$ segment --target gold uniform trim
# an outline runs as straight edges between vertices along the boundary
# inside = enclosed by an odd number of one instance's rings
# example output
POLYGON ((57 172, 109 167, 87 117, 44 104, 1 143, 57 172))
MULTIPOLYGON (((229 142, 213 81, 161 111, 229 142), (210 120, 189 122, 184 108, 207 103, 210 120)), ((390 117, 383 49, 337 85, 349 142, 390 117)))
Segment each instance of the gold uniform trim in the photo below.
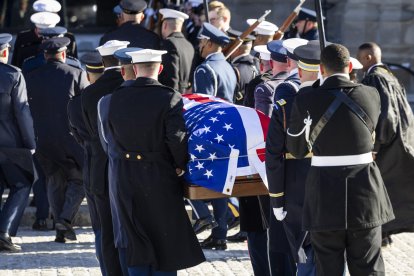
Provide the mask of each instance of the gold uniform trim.
MULTIPOLYGON (((294 157, 291 153, 287 152, 286 154, 285 152, 285 159, 298 159, 294 157)), ((313 154, 313 152, 312 154, 311 152, 307 154, 304 158, 312 158, 313 154)))
POLYGON ((270 198, 271 197, 276 198, 284 196, 284 192, 279 192, 281 193, 269 193, 270 198))
POLYGON ((318 72, 319 70, 319 64, 312 64, 306 63, 302 61, 299 60, 298 65, 298 67, 302 69, 303 70, 313 72, 318 72))

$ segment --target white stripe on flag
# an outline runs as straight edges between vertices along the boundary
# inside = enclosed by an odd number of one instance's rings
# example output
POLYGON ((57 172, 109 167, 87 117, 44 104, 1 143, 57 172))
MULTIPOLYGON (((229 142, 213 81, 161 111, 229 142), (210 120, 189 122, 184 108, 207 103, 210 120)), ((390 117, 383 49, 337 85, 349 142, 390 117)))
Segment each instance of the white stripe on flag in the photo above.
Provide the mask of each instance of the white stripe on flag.
POLYGON ((240 151, 236 149, 232 149, 230 155, 228 166, 226 181, 224 185, 222 193, 227 195, 231 195, 233 189, 237 174, 237 167, 239 152, 240 151))
MULTIPOLYGON (((237 110, 242 120, 246 134, 246 142, 247 152, 249 155, 249 162, 250 164, 250 159, 251 149, 255 149, 264 142, 263 130, 261 124, 259 117, 257 113, 254 109, 246 107, 241 106, 237 106, 237 110)), ((258 172, 253 164, 247 167, 238 168, 237 173, 238 176, 243 176, 250 175, 258 173, 258 172)))

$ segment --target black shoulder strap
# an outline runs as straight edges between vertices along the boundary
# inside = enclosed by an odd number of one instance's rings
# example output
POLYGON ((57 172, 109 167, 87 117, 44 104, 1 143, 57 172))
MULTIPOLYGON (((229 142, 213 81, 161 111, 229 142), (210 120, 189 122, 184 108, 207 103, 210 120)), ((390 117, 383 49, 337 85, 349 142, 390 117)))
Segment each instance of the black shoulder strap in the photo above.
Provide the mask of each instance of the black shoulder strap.
POLYGON ((350 110, 356 115, 357 115, 360 120, 366 125, 370 132, 371 134, 375 129, 375 127, 372 121, 365 111, 354 101, 346 94, 341 90, 339 91, 335 91, 335 95, 342 100, 343 103, 347 105, 350 110))
MULTIPOLYGON (((341 90, 337 90, 333 92, 335 96, 335 100, 331 104, 326 111, 319 120, 313 129, 310 135, 308 143, 308 147, 311 149, 314 143, 332 116, 340 106, 343 103, 365 124, 371 133, 374 131, 375 127, 372 121, 363 109, 354 101, 344 93, 342 89, 341 90)), ((351 89, 348 93, 353 90, 351 89)))

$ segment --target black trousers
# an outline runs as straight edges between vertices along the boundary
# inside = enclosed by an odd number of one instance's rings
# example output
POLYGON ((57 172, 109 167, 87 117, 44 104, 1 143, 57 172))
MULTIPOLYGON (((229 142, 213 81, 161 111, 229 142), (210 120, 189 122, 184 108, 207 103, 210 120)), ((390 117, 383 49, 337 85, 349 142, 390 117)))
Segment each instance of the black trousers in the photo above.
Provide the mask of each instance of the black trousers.
POLYGON ((345 257, 347 262, 349 272, 351 276, 385 275, 385 268, 381 253, 381 226, 372 228, 353 230, 325 231, 319 232, 311 231, 311 241, 315 253, 317 273, 318 276, 339 276, 343 275, 345 266, 345 257))

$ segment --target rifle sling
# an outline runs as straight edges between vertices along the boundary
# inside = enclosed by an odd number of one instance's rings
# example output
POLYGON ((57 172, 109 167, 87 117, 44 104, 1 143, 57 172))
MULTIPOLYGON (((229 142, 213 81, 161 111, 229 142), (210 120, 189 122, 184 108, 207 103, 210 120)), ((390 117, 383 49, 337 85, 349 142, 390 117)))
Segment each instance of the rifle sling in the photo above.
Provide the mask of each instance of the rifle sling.
POLYGON ((337 90, 332 93, 335 95, 335 100, 331 104, 326 111, 319 120, 313 129, 310 135, 309 141, 310 145, 313 145, 317 138, 333 115, 338 109, 342 103, 346 105, 360 120, 364 123, 371 133, 374 131, 375 127, 372 121, 363 109, 345 93, 341 90, 337 90))

